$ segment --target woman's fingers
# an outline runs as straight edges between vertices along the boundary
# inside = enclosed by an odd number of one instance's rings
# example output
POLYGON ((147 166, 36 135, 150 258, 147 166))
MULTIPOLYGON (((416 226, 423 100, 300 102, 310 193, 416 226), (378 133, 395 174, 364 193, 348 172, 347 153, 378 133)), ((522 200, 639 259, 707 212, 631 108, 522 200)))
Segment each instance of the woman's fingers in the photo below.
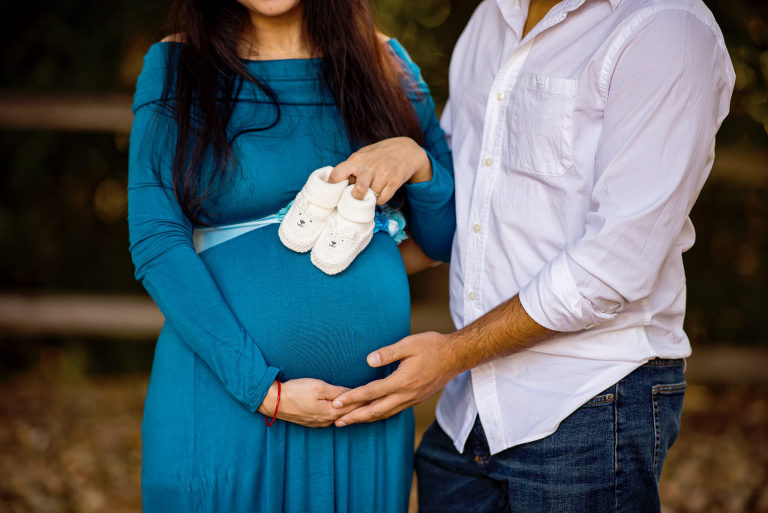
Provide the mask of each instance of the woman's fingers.
POLYGON ((278 417, 282 420, 310 427, 326 427, 332 424, 339 416, 349 413, 358 405, 352 405, 342 408, 333 408, 332 401, 335 397, 348 391, 347 387, 332 385, 317 379, 307 378, 299 378, 283 382, 283 391, 284 397, 279 406, 278 417))
POLYGON ((335 424, 339 426, 385 418, 405 408, 403 397, 410 395, 410 391, 395 391, 388 380, 378 380, 356 389, 333 385, 312 378, 301 378, 284 382, 286 395, 285 401, 280 403, 279 419, 309 427, 326 427, 335 424), (335 398, 344 399, 344 405, 337 407, 335 398))
POLYGON ((390 172, 385 168, 377 166, 376 168, 371 168, 372 176, 371 183, 370 187, 376 192, 380 192, 388 185, 391 180, 390 172))
POLYGON ((348 387, 339 386, 321 382, 318 387, 316 399, 318 400, 317 406, 319 411, 319 415, 322 419, 320 422, 322 426, 328 426, 341 416, 353 411, 357 405, 349 405, 345 407, 336 409, 332 405, 332 401, 340 395, 350 390, 348 387))
POLYGON ((337 183, 350 178, 350 176, 354 175, 356 168, 355 164, 352 161, 352 157, 343 162, 337 165, 332 171, 329 177, 328 181, 331 183, 337 183))
POLYGON ((373 174, 370 170, 362 169, 355 164, 354 154, 350 159, 341 163, 336 166, 329 177, 329 183, 337 183, 347 179, 351 184, 355 184, 351 195, 356 199, 361 200, 365 197, 373 179, 373 174))
POLYGON ((377 204, 382 205, 390 200, 397 188, 396 184, 393 188, 393 183, 389 173, 385 169, 375 171, 370 187, 377 195, 377 204))
POLYGON ((391 185, 392 184, 387 184, 384 188, 379 191, 373 190, 380 193, 377 198, 377 205, 383 205, 391 199, 394 195, 398 188, 391 185))
POLYGON ((370 175, 365 174, 355 177, 357 178, 352 191, 352 196, 356 199, 360 200, 364 199, 370 187, 370 182, 371 178, 370 175))
POLYGON ((410 139, 403 137, 398 137, 381 141, 362 148, 354 153, 345 161, 337 165, 331 173, 329 180, 333 184, 346 179, 355 184, 352 194, 356 199, 363 199, 369 188, 377 194, 377 204, 381 205, 389 201, 397 190, 412 177, 423 165, 424 159, 429 166, 429 161, 423 149, 410 139))
POLYGON ((318 399, 332 400, 350 389, 347 387, 340 386, 323 383, 320 391, 318 399))

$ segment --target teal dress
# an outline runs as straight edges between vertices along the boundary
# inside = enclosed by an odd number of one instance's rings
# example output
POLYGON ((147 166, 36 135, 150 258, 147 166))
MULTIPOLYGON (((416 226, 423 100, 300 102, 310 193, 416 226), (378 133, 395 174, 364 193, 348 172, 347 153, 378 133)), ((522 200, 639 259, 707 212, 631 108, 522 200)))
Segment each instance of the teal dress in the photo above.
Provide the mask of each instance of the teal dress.
MULTIPOLYGON (((379 232, 344 273, 327 276, 312 265, 308 254, 296 254, 279 243, 277 224, 254 230, 196 254, 192 244, 193 224, 185 217, 174 195, 170 176, 176 133, 175 123, 160 104, 168 56, 181 43, 157 43, 147 53, 134 98, 128 186, 130 245, 136 275, 167 319, 158 339, 142 424, 142 495, 144 512, 361 512, 404 513, 407 509, 412 476, 413 415, 410 409, 383 421, 340 428, 309 428, 277 420, 270 428, 257 410, 274 379, 315 378, 352 388, 387 375, 393 368, 372 369, 364 361, 368 352, 409 335, 410 309, 408 279, 396 244, 386 232, 379 232)), ((235 166, 206 201, 210 224, 236 223, 271 215, 291 201, 314 169, 344 161, 354 150, 334 102, 322 80, 321 59, 245 61, 247 68, 275 91, 281 109, 278 123, 266 130, 244 133, 234 140, 235 166)), ((410 75, 406 90, 420 121, 433 170, 432 181, 405 186, 409 230, 426 254, 436 259, 448 260, 455 224, 451 156, 434 111, 434 104, 416 66, 396 40, 388 44, 410 75)), ((275 108, 261 91, 248 83, 242 88, 228 129, 233 133, 257 125, 268 125, 275 117, 275 108)))

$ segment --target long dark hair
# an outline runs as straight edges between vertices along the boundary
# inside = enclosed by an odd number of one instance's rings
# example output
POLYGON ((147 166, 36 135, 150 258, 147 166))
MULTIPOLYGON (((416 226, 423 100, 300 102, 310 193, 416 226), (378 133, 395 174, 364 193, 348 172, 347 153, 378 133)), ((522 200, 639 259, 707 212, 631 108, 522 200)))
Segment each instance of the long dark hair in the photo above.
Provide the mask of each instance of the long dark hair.
MULTIPOLYGON (((178 129, 172 176, 174 191, 185 214, 195 223, 202 224, 201 216, 207 215, 202 205, 233 160, 231 148, 234 138, 246 132, 268 129, 279 121, 280 113, 278 99, 268 86, 250 73, 237 53, 250 22, 247 9, 235 0, 173 0, 168 27, 184 41, 169 56, 163 100, 172 110, 178 129), (227 126, 245 80, 252 82, 270 98, 276 113, 273 121, 265 126, 247 128, 228 138, 227 126), (202 165, 208 154, 216 167, 204 183, 202 165)), ((382 42, 377 33, 367 0, 302 0, 305 37, 322 60, 323 78, 335 101, 351 141, 360 146, 397 136, 408 136, 421 143, 423 138, 416 115, 405 93, 404 86, 408 83, 403 66, 382 42)))

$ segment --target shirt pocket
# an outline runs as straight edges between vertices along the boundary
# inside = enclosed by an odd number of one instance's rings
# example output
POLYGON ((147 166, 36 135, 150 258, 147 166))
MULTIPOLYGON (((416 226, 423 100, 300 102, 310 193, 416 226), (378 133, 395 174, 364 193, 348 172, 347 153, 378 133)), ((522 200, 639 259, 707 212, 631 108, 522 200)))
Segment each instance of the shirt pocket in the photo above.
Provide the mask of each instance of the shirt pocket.
POLYGON ((506 161, 511 166, 512 170, 547 176, 562 176, 573 167, 573 121, 576 98, 577 84, 576 80, 549 77, 535 74, 525 74, 520 76, 508 123, 510 137, 506 150, 506 161))

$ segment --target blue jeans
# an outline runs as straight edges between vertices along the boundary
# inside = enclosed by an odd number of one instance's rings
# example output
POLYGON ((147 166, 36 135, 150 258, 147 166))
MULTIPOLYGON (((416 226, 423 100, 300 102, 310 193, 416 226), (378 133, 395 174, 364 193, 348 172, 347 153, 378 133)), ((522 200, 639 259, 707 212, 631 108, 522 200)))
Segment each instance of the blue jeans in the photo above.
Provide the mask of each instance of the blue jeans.
POLYGON ((461 454, 457 452, 451 440, 435 422, 426 431, 416 455, 419 513, 449 512, 599 513, 660 512, 658 484, 664 459, 679 430, 685 385, 682 360, 655 359, 642 366, 586 403, 563 421, 555 433, 543 439, 510 448, 494 455, 490 454, 481 422, 477 419, 461 454))

